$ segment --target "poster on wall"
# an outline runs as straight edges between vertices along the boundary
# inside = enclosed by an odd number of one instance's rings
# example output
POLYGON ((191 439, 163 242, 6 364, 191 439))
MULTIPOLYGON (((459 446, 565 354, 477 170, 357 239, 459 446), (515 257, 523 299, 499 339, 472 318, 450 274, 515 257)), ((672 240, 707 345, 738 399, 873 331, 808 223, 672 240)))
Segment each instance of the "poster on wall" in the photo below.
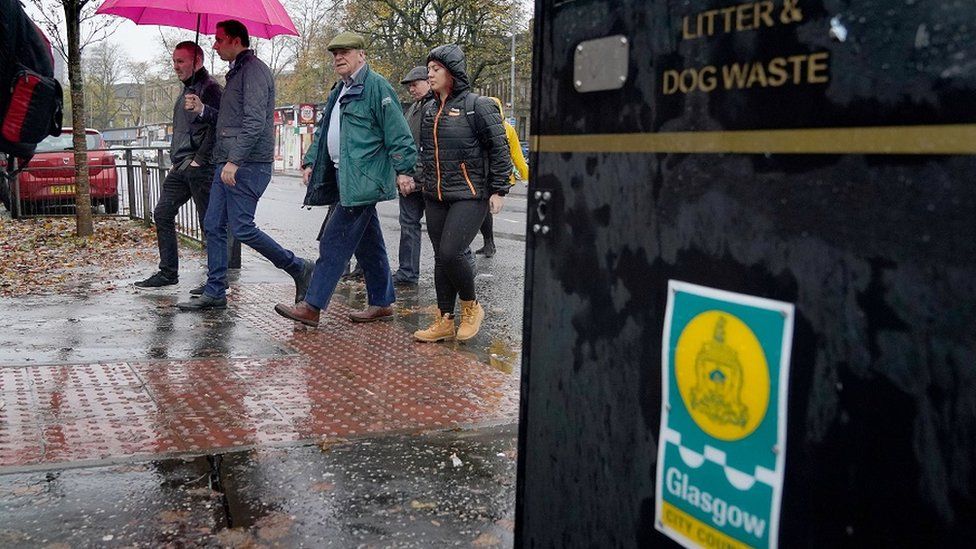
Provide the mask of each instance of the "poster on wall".
POLYGON ((310 104, 301 104, 299 112, 299 124, 311 124, 315 123, 316 119, 315 114, 315 109, 314 105, 310 104))
POLYGON ((726 548, 776 548, 786 452, 787 392, 795 308, 792 304, 670 280, 662 344, 662 409, 656 478, 656 529, 687 547, 726 548))

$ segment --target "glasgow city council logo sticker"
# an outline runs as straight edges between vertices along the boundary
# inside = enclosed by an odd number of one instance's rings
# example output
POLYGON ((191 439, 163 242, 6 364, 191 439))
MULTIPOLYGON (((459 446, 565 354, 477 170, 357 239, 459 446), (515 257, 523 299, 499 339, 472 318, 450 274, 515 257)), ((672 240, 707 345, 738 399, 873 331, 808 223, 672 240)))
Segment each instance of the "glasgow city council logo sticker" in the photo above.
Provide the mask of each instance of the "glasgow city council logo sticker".
POLYGON ((658 453, 656 495, 656 528, 687 547, 731 548, 776 547, 785 460, 786 399, 794 310, 791 304, 670 280, 662 347, 662 419, 658 453))
POLYGON ((769 399, 769 372, 762 346, 755 335, 741 319, 725 312, 712 310, 701 313, 689 322, 680 335, 675 352, 675 373, 681 397, 695 423, 708 434, 718 439, 732 441, 744 438, 753 432, 764 417, 769 399))

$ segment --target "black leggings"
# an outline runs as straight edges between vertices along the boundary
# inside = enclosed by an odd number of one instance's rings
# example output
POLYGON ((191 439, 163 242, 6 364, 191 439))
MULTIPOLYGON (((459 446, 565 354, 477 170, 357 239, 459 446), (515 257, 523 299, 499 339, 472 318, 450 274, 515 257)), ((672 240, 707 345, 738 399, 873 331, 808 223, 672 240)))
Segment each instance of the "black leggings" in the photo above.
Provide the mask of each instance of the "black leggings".
POLYGON ((435 287, 440 314, 453 314, 457 296, 466 301, 475 300, 474 273, 465 253, 481 226, 488 209, 488 200, 461 200, 453 202, 443 202, 427 199, 426 204, 427 229, 435 254, 435 287))
POLYGON ((483 245, 488 246, 489 244, 493 244, 493 222, 492 215, 489 211, 485 216, 484 220, 481 226, 480 231, 483 238, 483 245))

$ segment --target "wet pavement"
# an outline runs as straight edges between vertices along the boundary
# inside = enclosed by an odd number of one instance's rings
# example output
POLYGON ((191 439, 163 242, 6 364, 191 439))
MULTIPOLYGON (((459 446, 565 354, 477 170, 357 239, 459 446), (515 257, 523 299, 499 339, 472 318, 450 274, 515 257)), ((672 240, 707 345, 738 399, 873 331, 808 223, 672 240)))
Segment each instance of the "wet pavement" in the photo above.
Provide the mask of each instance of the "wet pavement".
POLYGON ((437 433, 348 440, 292 447, 265 447, 231 453, 71 469, 0 475, 0 547, 182 547, 186 546, 273 547, 378 547, 511 546, 513 540, 515 445, 515 427, 460 433, 437 433))
MULTIPOLYGON (((524 243, 517 231, 505 233, 499 227, 496 258, 477 258, 479 296, 489 313, 482 332, 471 342, 429 345, 413 342, 411 332, 433 320, 432 253, 426 240, 420 285, 398 292, 395 320, 365 325, 352 324, 344 316, 365 303, 363 283, 343 282, 318 329, 307 329, 273 314, 274 303, 289 301, 294 289, 288 277, 245 248, 243 269, 232 278, 228 310, 181 314, 175 307, 205 276, 203 255, 182 250, 181 285, 148 293, 123 282, 110 291, 5 299, 0 314, 0 546, 205 545, 424 546, 459 543, 481 545, 510 544, 514 502, 514 455, 517 420, 524 243)), ((257 213, 258 223, 284 245, 309 258, 318 254, 314 238, 325 210, 293 212, 302 187, 296 178, 276 178, 257 213)), ((397 248, 396 203, 381 207, 381 219, 391 256, 397 248)), ((132 282, 152 271, 152 265, 136 265, 130 273, 132 282)))

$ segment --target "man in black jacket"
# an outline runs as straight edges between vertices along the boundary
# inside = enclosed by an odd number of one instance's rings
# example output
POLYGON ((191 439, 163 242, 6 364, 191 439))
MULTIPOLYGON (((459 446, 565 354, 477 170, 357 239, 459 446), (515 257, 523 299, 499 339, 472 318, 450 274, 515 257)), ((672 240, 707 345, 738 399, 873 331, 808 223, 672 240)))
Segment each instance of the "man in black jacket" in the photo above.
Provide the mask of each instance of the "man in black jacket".
POLYGON ((192 42, 184 41, 175 47, 172 57, 174 70, 184 87, 174 106, 173 121, 173 134, 170 152, 172 167, 163 183, 161 193, 153 214, 157 229, 157 238, 160 256, 159 271, 146 279, 135 283, 136 287, 146 289, 178 284, 178 243, 175 225, 175 219, 180 208, 192 198, 195 204, 201 227, 209 203, 210 185, 214 170, 211 155, 214 144, 214 129, 212 125, 198 119, 195 113, 185 110, 185 96, 190 93, 200 98, 204 104, 214 107, 219 107, 222 92, 221 88, 203 66, 204 58, 202 47, 192 42))

